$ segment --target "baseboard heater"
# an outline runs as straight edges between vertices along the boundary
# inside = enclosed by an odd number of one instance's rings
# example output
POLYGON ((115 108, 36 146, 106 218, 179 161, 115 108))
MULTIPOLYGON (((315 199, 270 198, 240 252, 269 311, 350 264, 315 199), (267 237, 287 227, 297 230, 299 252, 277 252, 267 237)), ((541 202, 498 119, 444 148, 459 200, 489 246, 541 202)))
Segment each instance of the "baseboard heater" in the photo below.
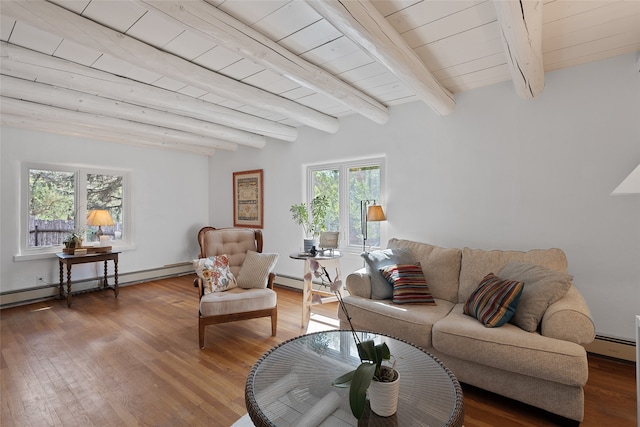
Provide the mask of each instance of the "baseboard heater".
MULTIPOLYGON (((284 287, 295 289, 302 291, 304 282, 302 278, 298 277, 291 276, 285 275, 281 275, 276 273, 276 278, 274 282, 277 285, 284 287)), ((319 280, 313 282, 314 289, 320 290, 324 287, 325 290, 329 289, 322 285, 319 280)))
POLYGON ((596 335, 595 340, 591 343, 584 346, 587 352, 614 358, 634 362, 636 361, 636 343, 630 340, 619 339, 600 335, 596 335))
MULTIPOLYGON (((119 287, 143 283, 149 281, 189 274, 194 272, 193 267, 191 262, 186 262, 162 266, 158 268, 123 273, 119 273, 119 287)), ((26 304, 56 298, 59 294, 59 283, 51 283, 44 286, 35 287, 0 293, 0 308, 4 308, 26 304)), ((74 280, 72 276, 72 294, 80 293, 97 289, 100 283, 101 278, 97 277, 74 280)), ((109 275, 109 284, 113 284, 113 275, 109 275)), ((64 284, 66 290, 66 281, 64 284)))
POLYGON ((274 283, 277 285, 290 288, 301 290, 303 289, 303 280, 298 277, 283 275, 276 273, 276 277, 274 283))

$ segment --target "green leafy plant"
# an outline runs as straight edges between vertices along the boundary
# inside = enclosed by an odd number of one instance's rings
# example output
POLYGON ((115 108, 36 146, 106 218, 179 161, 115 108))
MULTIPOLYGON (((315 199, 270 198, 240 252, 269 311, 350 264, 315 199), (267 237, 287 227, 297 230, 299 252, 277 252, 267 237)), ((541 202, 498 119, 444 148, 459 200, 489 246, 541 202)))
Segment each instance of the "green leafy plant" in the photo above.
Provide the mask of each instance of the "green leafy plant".
MULTIPOLYGON (((373 340, 361 341, 352 324, 347 309, 344 304, 340 290, 343 282, 337 278, 331 279, 326 269, 315 260, 310 260, 310 269, 315 277, 321 279, 323 285, 329 287, 336 297, 340 308, 343 312, 349 324, 352 335, 355 341, 361 363, 357 368, 335 379, 331 385, 338 387, 349 388, 349 399, 351 411, 356 418, 361 419, 366 405, 366 393, 372 381, 391 382, 397 379, 398 374, 395 368, 395 362, 390 365, 382 365, 386 361, 390 361, 393 357, 386 343, 375 344, 373 340)), ((318 296, 314 294, 312 298, 318 296)))
POLYGON ((309 239, 318 236, 321 232, 325 230, 325 221, 330 204, 327 196, 322 196, 317 196, 310 202, 309 209, 305 203, 295 204, 291 206, 290 211, 292 214, 292 218, 295 223, 302 226, 305 234, 309 239))
POLYGON ((63 243, 66 248, 73 248, 82 246, 83 236, 83 232, 81 231, 74 231, 68 234, 63 243))

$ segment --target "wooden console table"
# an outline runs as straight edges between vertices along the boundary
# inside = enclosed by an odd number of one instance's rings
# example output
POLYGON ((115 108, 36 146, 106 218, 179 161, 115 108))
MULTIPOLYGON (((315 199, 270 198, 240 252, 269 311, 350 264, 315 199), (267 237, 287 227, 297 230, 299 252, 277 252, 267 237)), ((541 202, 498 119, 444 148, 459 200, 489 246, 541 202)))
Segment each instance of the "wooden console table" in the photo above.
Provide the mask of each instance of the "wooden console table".
POLYGON ((104 253, 92 253, 81 255, 77 255, 61 253, 56 254, 59 261, 59 272, 60 276, 59 289, 59 295, 62 299, 64 295, 63 278, 64 280, 63 270, 63 266, 66 265, 67 281, 66 279, 67 289, 67 293, 66 298, 68 307, 71 306, 72 293, 71 292, 71 269, 74 264, 97 262, 104 261, 104 270, 103 289, 113 289, 116 299, 118 295, 118 254, 121 252, 108 252, 104 253), (108 286, 107 263, 111 259, 114 263, 114 286, 108 286))

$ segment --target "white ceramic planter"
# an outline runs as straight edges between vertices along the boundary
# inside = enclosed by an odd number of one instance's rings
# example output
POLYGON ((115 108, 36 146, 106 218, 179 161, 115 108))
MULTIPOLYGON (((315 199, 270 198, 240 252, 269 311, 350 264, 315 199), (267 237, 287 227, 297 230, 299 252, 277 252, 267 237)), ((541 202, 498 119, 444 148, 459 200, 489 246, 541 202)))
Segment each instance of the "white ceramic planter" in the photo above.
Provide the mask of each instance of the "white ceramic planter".
POLYGON ((395 414, 397 410, 400 381, 400 377, 398 372, 398 378, 392 382, 384 382, 372 381, 368 389, 368 393, 370 402, 371 410, 378 415, 383 417, 387 417, 395 414))

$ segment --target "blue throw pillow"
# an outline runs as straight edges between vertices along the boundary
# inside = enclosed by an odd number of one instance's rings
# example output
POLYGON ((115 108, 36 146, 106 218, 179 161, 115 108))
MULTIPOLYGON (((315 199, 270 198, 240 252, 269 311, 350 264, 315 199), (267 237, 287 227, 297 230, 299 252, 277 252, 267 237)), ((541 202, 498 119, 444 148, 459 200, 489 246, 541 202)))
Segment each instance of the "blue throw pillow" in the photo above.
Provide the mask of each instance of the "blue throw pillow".
POLYGON ((388 265, 401 264, 415 264, 413 254, 409 248, 391 248, 393 249, 378 250, 370 252, 363 252, 361 255, 365 261, 366 271, 370 278, 371 284, 371 299, 391 299, 393 295, 393 287, 380 272, 380 269, 388 265))

